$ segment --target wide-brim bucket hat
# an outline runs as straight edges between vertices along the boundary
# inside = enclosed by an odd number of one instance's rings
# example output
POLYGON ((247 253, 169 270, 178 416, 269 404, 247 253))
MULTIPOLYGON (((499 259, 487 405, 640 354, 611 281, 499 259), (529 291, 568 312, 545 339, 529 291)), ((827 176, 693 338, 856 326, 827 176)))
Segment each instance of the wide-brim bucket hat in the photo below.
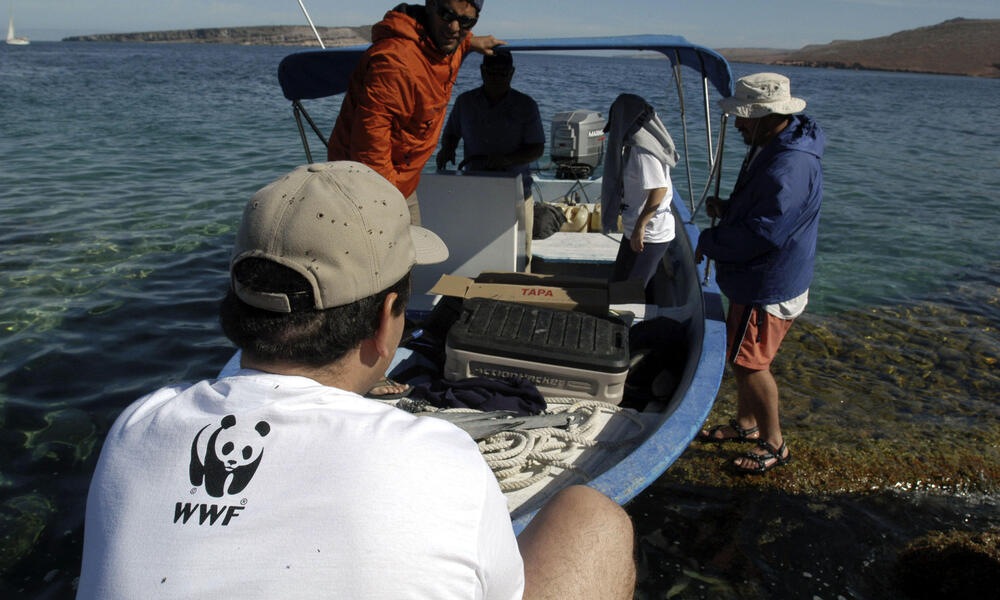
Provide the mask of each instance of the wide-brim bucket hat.
POLYGON ((806 107, 806 102, 802 99, 791 96, 789 78, 775 73, 758 73, 741 78, 737 81, 733 95, 718 102, 724 112, 742 118, 758 118, 773 114, 781 114, 788 115, 800 112, 806 107))

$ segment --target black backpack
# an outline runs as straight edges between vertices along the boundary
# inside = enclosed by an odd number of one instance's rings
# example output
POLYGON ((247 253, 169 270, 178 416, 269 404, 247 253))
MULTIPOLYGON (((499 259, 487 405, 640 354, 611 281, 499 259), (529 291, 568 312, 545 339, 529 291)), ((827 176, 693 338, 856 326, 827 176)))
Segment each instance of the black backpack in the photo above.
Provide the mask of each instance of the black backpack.
POLYGON ((535 202, 533 209, 533 224, 532 239, 544 239, 549 237, 560 230, 562 226, 567 220, 562 210, 558 207, 549 203, 539 202, 535 202))

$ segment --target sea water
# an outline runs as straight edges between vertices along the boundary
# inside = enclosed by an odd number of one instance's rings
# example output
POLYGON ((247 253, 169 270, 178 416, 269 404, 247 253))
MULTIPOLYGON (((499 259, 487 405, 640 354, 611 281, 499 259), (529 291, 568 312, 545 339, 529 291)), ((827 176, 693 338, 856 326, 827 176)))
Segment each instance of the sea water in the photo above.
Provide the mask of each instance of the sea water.
MULTIPOLYGON (((727 456, 693 449, 630 508, 640 537, 640 597, 878 597, 897 589, 887 582, 900 547, 931 530, 993 530, 1000 482, 1000 380, 996 374, 1000 296, 1000 155, 995 104, 1000 81, 946 76, 734 65, 736 77, 763 69, 783 72, 826 132, 825 193, 810 306, 776 364, 786 432, 798 461, 761 485, 718 476, 727 456), (822 541, 851 531, 840 546, 822 541)), ((289 104, 276 83, 277 64, 295 48, 35 42, 29 47, 0 47, 0 593, 4 597, 70 597, 79 566, 86 490, 104 434, 124 405, 161 385, 213 376, 233 351, 216 324, 216 305, 226 286, 227 259, 243 204, 255 190, 305 160, 289 104)), ((620 92, 638 93, 656 105, 679 146, 684 142, 673 78, 662 59, 518 54, 514 86, 538 100, 547 134, 555 112, 586 108, 604 113, 620 92)), ((703 172, 705 128, 698 81, 685 71, 687 126, 694 173, 703 172)), ((731 188, 745 149, 736 131, 729 128, 721 191, 731 188)), ((477 86, 479 57, 471 57, 457 78, 456 93, 477 86)), ((340 99, 311 104, 322 129, 331 129, 340 99)), ((714 419, 731 415, 732 386, 726 380, 714 419)), ((675 185, 689 195, 682 164, 674 172, 675 185)), ((690 186, 698 196, 705 180, 697 177, 690 186)))

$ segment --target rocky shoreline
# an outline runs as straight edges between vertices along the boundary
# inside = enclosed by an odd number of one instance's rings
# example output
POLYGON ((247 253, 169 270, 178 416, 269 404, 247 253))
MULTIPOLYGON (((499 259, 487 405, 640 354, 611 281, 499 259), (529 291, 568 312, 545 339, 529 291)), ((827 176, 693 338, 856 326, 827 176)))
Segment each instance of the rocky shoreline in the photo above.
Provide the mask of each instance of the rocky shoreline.
MULTIPOLYGON (((718 51, 730 61, 786 66, 946 74, 993 78, 1000 78, 1000 19, 968 19, 956 18, 936 25, 898 32, 888 36, 856 41, 839 40, 823 45, 809 45, 797 50, 764 48, 723 48, 718 51)), ((308 26, 257 26, 89 35, 68 37, 64 41, 181 43, 208 43, 258 45, 319 46, 315 36, 308 26)), ((326 47, 368 44, 371 39, 371 25, 353 27, 317 27, 326 47)))
MULTIPOLYGON (((196 43, 219 44, 287 46, 320 46, 310 26, 279 26, 212 28, 125 33, 119 34, 98 34, 68 37, 61 40, 69 42, 115 42, 138 43, 196 43)), ((371 25, 355 27, 317 27, 317 31, 327 47, 335 47, 368 44, 371 39, 371 25)))

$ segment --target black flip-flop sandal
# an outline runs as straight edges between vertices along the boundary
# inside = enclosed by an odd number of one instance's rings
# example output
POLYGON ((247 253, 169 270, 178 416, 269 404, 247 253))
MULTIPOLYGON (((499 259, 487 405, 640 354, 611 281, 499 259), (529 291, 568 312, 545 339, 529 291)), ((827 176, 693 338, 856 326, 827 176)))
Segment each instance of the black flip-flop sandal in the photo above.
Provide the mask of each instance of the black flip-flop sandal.
POLYGON ((728 424, 736 433, 736 436, 722 437, 716 437, 715 434, 723 429, 727 425, 717 425, 709 429, 706 434, 699 433, 696 439, 701 442, 712 443, 741 442, 741 443, 758 441, 758 438, 748 436, 759 432, 759 427, 755 427, 744 429, 740 427, 736 419, 731 419, 728 424))
POLYGON ((757 474, 764 473, 778 466, 785 465, 790 461, 791 457, 790 451, 788 451, 784 440, 779 448, 775 448, 770 444, 763 440, 759 440, 758 446, 768 451, 762 454, 757 454, 750 452, 744 453, 742 456, 756 462, 757 467, 742 467, 733 463, 733 467, 738 473, 747 474, 757 474), (773 458, 774 462, 769 463, 773 458))

